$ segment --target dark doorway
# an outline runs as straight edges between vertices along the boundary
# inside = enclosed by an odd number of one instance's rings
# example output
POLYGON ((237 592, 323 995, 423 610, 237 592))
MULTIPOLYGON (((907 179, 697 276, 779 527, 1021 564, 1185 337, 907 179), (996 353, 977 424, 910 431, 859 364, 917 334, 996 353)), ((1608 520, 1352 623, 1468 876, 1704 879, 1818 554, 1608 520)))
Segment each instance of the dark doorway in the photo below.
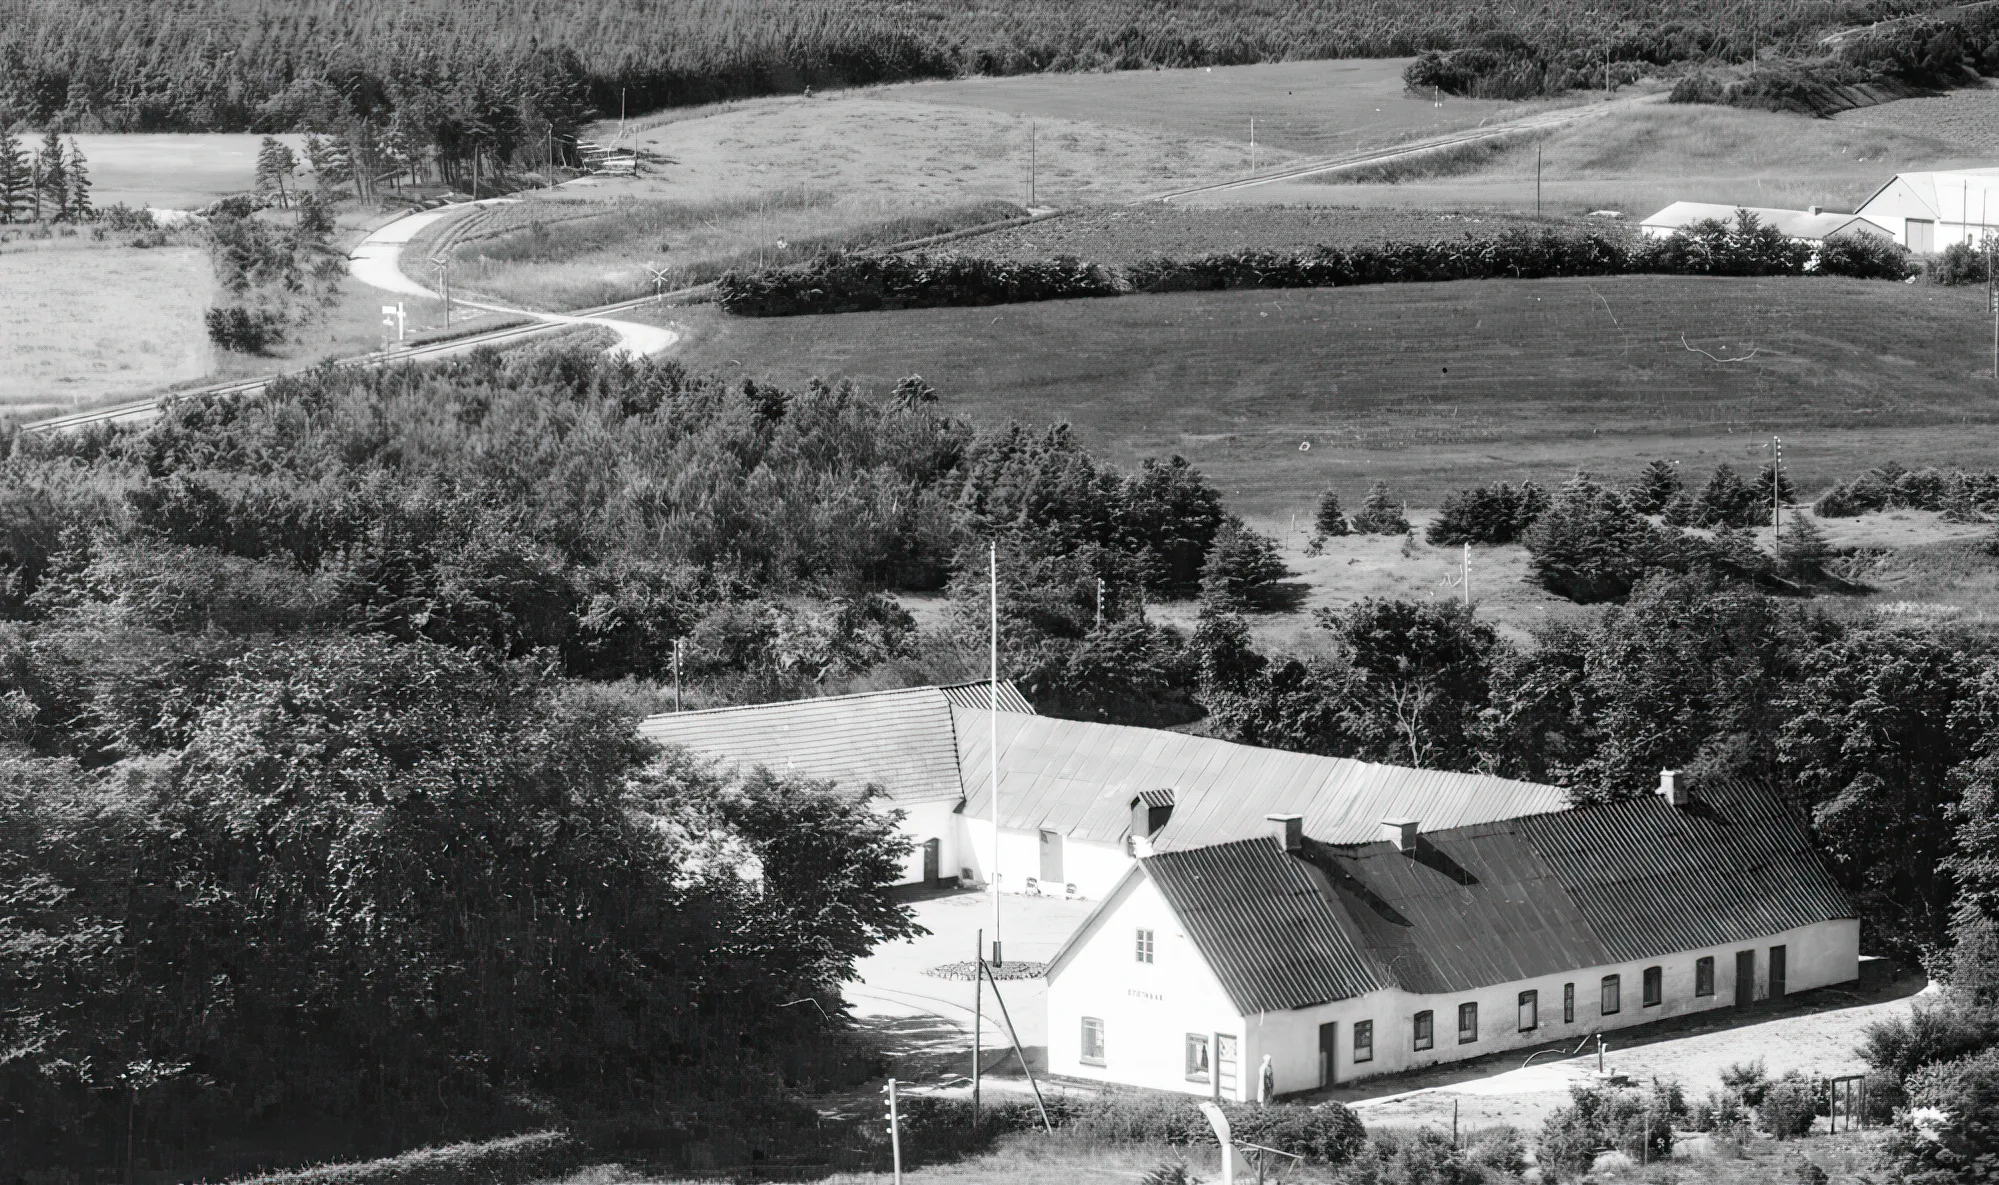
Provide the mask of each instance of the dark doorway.
POLYGON ((935 886, 940 878, 940 838, 933 837, 924 841, 922 846, 923 856, 923 881, 926 885, 935 886))
POLYGON ((1755 957, 1753 950, 1738 952, 1736 956, 1735 993, 1735 1005, 1739 1008, 1749 1008, 1754 1000, 1755 957))
POLYGON ((1062 838, 1057 831, 1041 830, 1039 834, 1040 847, 1039 854, 1040 881, 1045 886, 1052 886, 1059 892, 1064 882, 1062 838))
POLYGON ((1769 998, 1776 999, 1786 995, 1787 951, 1785 946, 1780 945, 1769 948, 1769 998))
POLYGON ((1319 1085, 1326 1088, 1336 1083, 1337 1022, 1329 1022, 1318 1025, 1319 1072, 1319 1085))

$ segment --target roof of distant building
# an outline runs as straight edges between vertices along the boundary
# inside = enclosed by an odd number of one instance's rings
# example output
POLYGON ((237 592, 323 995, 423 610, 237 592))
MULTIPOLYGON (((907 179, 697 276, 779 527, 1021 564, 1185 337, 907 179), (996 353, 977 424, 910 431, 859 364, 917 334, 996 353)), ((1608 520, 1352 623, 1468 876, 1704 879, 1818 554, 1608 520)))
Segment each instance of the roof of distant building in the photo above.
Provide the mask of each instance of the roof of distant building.
POLYGON ((1739 213, 1745 211, 1790 238, 1813 240, 1824 240, 1846 230, 1875 234, 1886 234, 1882 229, 1856 214, 1690 202, 1675 202, 1646 219, 1640 224, 1646 228, 1680 229, 1701 221, 1717 220, 1733 226, 1739 213))
POLYGON ((1771 790, 1736 780, 1702 787, 1686 808, 1652 797, 1423 832, 1412 852, 1392 842, 1328 843, 1310 834, 1299 854, 1287 854, 1275 835, 1155 855, 1140 860, 1240 1013, 1296 1008, 1394 986, 1415 993, 1452 992, 1755 939, 1821 921, 1854 917, 1853 907, 1812 849, 1807 827, 1771 790))

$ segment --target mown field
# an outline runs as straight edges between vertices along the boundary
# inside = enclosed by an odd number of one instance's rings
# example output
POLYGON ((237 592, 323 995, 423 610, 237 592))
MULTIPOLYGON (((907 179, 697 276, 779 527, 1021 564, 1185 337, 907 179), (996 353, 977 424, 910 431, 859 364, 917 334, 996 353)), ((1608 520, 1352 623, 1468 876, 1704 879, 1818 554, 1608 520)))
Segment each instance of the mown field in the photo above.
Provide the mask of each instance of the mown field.
POLYGON ((1999 403, 1981 291, 1829 279, 1748 280, 1652 276, 1148 296, 1013 306, 759 320, 729 318, 708 307, 673 311, 692 330, 682 353, 689 366, 798 382, 811 375, 849 377, 878 392, 916 372, 942 389, 947 407, 981 421, 1073 422, 1093 448, 1124 462, 1181 452, 1215 476, 1240 509, 1272 517, 1307 512, 1317 491, 1332 482, 1357 493, 1382 478, 1417 506, 1435 505, 1449 490, 1491 479, 1556 481, 1582 464, 1615 475, 1667 454, 1698 468, 1721 460, 1757 464, 1773 432, 1785 436, 1787 465, 1808 488, 1884 461, 1999 466, 1999 403))

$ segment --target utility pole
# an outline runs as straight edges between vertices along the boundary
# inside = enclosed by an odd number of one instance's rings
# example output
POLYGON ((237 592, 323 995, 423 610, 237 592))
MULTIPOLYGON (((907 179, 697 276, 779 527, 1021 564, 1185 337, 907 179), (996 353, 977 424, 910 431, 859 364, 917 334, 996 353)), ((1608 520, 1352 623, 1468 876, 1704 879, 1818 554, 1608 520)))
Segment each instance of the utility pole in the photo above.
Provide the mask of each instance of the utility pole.
POLYGON ((891 1136, 893 1162, 893 1185, 901 1185, 902 1178, 899 1131, 899 1116, 896 1078, 889 1078, 883 1090, 887 1111, 888 1130, 891 1136))
POLYGON ((1466 609, 1470 609, 1470 572, 1471 544, 1467 541, 1464 545, 1462 578, 1463 594, 1463 603, 1466 609))
POLYGON ((1038 121, 1031 121, 1030 134, 1030 177, 1028 206, 1033 207, 1036 203, 1038 174, 1038 121))
POLYGON ((1536 202, 1535 211, 1538 218, 1542 212, 1542 168, 1543 146, 1537 142, 1536 175, 1536 202))
POLYGON ((444 320, 446 329, 450 327, 451 308, 450 285, 449 277, 450 261, 448 254, 442 254, 431 259, 432 266, 439 272, 444 310, 444 320))
POLYGON ((1773 545, 1780 551, 1781 547, 1781 437, 1773 437, 1772 493, 1773 527, 1773 545))
POLYGON ((682 653, 685 639, 676 638, 674 642, 673 659, 674 691, 675 713, 682 712, 682 653))
POLYGON ((1250 171, 1253 176, 1256 170, 1256 158, 1255 117, 1251 116, 1250 121, 1250 171))
POLYGON ((983 928, 977 931, 975 942, 974 978, 975 990, 974 1021, 974 1053, 972 1067, 972 1124, 975 1131, 979 1125, 981 1102, 982 1023, 982 1002, 983 976, 978 968, 984 957, 983 928))
POLYGON ((999 708, 997 655, 998 651, 997 552, 995 542, 990 545, 990 603, 989 737, 991 820, 993 835, 991 881, 991 901, 993 930, 992 961, 995 966, 1003 965, 1000 920, 1000 849, 1001 845, 999 799, 998 722, 999 708))

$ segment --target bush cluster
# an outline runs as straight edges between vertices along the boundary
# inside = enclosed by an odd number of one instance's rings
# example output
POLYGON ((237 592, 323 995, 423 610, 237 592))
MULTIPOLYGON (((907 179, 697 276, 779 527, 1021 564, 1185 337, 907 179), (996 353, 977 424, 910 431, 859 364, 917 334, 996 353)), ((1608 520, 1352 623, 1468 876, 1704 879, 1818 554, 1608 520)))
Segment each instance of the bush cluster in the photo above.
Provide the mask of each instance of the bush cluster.
POLYGON ((1426 529, 1426 541, 1436 545, 1454 545, 1466 543, 1508 543, 1520 537, 1548 505, 1547 491, 1529 480, 1516 489, 1504 482, 1485 487, 1461 490, 1447 496, 1437 515, 1426 529))
MULTIPOLYGON (((1195 1099, 1111 1092, 1097 1096, 1049 1097, 1045 1102, 1050 1121, 1058 1131, 1072 1132, 1093 1142, 1112 1144, 1151 1143, 1184 1146, 1215 1145, 1213 1130, 1195 1099)), ((1225 1102, 1221 1104, 1235 1138, 1303 1156, 1312 1163, 1337 1165, 1352 1161, 1367 1144, 1367 1133, 1350 1109, 1336 1102, 1311 1105, 1288 1103, 1249 1105, 1225 1102)), ((907 1138, 925 1146, 951 1143, 970 1127, 969 1099, 917 1095, 904 1103, 907 1138)), ((981 1109, 980 1125, 994 1132, 1036 1130, 1041 1123, 1034 1103, 1011 1100, 981 1109)))
POLYGON ((1672 525, 1655 526, 1620 493, 1580 473, 1558 489, 1549 504, 1523 535, 1534 580, 1550 591, 1580 603, 1620 600, 1650 572, 1701 573, 1726 580, 1767 584, 1776 573, 1776 560, 1758 547, 1753 537, 1723 523, 1710 538, 1689 534, 1672 525))
POLYGON ((1624 1152, 1634 1160, 1664 1161, 1672 1157, 1674 1125, 1687 1117, 1687 1106, 1677 1083, 1655 1081, 1648 1090, 1571 1086, 1571 1103, 1548 1115, 1537 1143, 1537 1158, 1545 1174, 1559 1182, 1581 1177, 1590 1170, 1597 1152, 1607 1147, 1624 1152))
POLYGON ((1986 252, 1963 242, 1954 242, 1923 262, 1923 276, 1927 282, 1947 286, 1987 283, 1989 274, 1986 252))
POLYGON ((725 275, 719 283, 719 302, 727 312, 749 316, 777 316, 887 309, 971 306, 1148 292, 1331 287, 1403 282, 1644 274, 1747 276, 1825 274, 1862 278, 1903 279, 1909 271, 1904 249, 1880 237, 1813 245, 1788 238, 1742 210, 1732 224, 1716 220, 1694 224, 1664 239, 1637 239, 1599 232, 1507 231, 1495 237, 1343 247, 1323 246, 1292 253, 1248 249, 1183 259, 1161 257, 1136 261, 1118 272, 1068 257, 1026 263, 961 256, 834 256, 807 266, 725 275))
MULTIPOLYGON (((1697 494, 1678 489, 1658 509, 1666 523, 1675 527, 1730 528, 1744 529, 1771 525, 1776 502, 1789 503, 1795 493, 1790 480, 1772 465, 1765 466, 1753 482, 1746 482, 1726 463, 1718 466, 1709 480, 1697 494)), ((1652 477, 1649 472, 1635 489, 1639 500, 1651 501, 1657 488, 1644 483, 1652 477)))
POLYGON ((1402 504, 1394 497, 1385 482, 1377 481, 1370 487, 1360 507, 1350 518, 1351 530, 1356 534, 1406 535, 1412 528, 1405 516, 1402 504))
POLYGON ((1942 512, 1949 518, 1970 521, 1999 512, 1999 473, 1928 467, 1914 471, 1892 464, 1868 471, 1859 477, 1838 483, 1812 506, 1820 517, 1849 517, 1885 509, 1917 509, 1942 512))
POLYGON ((262 354, 269 346, 282 342, 286 334, 286 320, 282 313, 266 308, 250 308, 240 305, 207 308, 204 313, 204 322, 209 340, 224 349, 235 353, 262 354))
POLYGON ((245 1178, 236 1185, 517 1185, 571 1173, 588 1162, 590 1148, 565 1132, 545 1131, 480 1142, 470 1142, 420 1149, 392 1157, 353 1163, 344 1163, 245 1178))
POLYGON ((783 316, 917 308, 976 306, 1117 295, 1119 285, 1105 268, 1066 256, 1044 261, 1017 262, 958 255, 832 255, 800 267, 750 272, 727 272, 717 281, 718 303, 726 312, 744 316, 783 316))

